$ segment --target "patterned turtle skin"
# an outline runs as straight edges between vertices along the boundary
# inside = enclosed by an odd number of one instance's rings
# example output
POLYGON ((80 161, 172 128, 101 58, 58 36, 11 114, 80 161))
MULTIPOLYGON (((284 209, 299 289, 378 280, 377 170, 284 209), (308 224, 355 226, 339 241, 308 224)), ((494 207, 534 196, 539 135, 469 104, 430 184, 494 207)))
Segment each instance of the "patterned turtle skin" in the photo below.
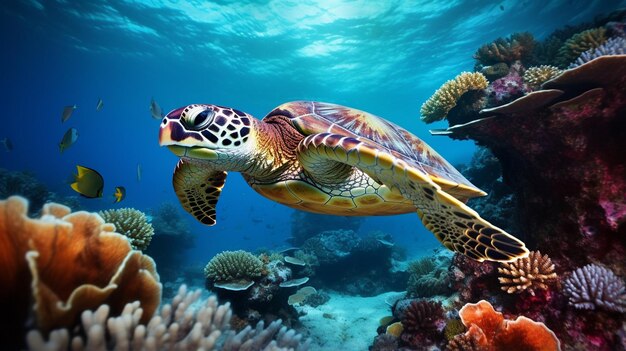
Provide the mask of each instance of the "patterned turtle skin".
POLYGON ((267 198, 296 209, 323 214, 364 216, 401 214, 416 211, 425 226, 448 248, 476 260, 511 261, 529 254, 521 241, 486 221, 464 204, 468 198, 485 195, 423 141, 406 130, 386 120, 363 111, 333 104, 307 101, 297 101, 280 105, 261 120, 235 109, 214 105, 196 104, 173 110, 164 117, 159 134, 160 145, 166 146, 180 158, 173 179, 174 189, 184 209, 205 225, 216 224, 216 205, 229 171, 241 172, 244 178, 253 189, 267 198))

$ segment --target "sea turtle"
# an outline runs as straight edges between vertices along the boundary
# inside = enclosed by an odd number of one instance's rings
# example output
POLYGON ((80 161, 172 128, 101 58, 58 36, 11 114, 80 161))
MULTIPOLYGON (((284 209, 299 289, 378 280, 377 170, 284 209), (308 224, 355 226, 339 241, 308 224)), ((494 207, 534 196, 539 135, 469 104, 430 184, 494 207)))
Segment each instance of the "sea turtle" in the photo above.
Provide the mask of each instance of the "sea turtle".
POLYGON ((180 157, 173 176, 174 189, 184 209, 205 225, 214 225, 216 221, 216 204, 225 182, 227 171, 240 172, 251 187, 265 197, 293 208, 317 213, 349 216, 392 215, 416 211, 423 223, 447 248, 476 260, 511 261, 527 255, 528 251, 522 242, 483 219, 464 203, 468 198, 487 195, 474 186, 444 159, 419 138, 393 123, 363 111, 329 103, 305 101, 284 103, 260 120, 236 109, 208 104, 194 104, 173 110, 162 119, 158 141, 180 157))

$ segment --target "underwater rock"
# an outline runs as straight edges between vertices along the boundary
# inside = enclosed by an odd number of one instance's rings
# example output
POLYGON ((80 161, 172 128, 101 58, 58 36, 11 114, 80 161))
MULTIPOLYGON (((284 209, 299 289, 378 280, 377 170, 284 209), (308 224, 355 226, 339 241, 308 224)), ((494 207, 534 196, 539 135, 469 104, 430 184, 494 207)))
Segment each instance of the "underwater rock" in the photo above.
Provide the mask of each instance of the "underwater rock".
POLYGON ((291 237, 287 240, 293 245, 300 246, 308 239, 331 228, 338 230, 350 230, 356 232, 358 231, 364 219, 363 217, 352 217, 325 215, 301 211, 294 211, 291 215, 291 237))
POLYGON ((20 345, 27 318, 34 317, 31 323, 43 332, 62 327, 72 328, 78 324, 80 314, 87 309, 94 309, 104 303, 110 306, 111 315, 119 315, 127 303, 138 300, 142 302, 143 314, 139 320, 147 323, 160 303, 161 285, 152 259, 138 251, 132 250, 126 237, 113 231, 113 225, 105 223, 97 214, 85 212, 70 213, 70 208, 50 202, 43 207, 41 218, 31 219, 26 216, 28 203, 24 198, 14 196, 0 203, 0 258, 1 262, 0 283, 4 287, 0 292, 0 303, 2 310, 0 337, 4 345, 20 345))

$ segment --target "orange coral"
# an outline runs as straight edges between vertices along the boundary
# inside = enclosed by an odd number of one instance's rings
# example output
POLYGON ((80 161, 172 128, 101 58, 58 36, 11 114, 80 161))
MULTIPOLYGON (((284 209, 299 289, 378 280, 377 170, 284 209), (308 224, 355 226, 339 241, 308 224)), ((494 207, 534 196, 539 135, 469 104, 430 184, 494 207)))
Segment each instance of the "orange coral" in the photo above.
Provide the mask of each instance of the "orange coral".
POLYGON ((503 350, 508 350, 512 351, 521 350, 529 351, 536 350, 547 351, 556 350, 560 350, 560 343, 555 334, 542 323, 533 321, 520 315, 515 321, 505 320, 501 313, 495 311, 490 303, 482 299, 481 301, 475 304, 466 304, 459 312, 462 322, 469 329, 465 334, 465 339, 474 341, 477 349, 490 351, 503 350))
POLYGON ((148 321, 160 303, 161 285, 152 259, 138 251, 131 250, 128 240, 123 236, 114 232, 114 226, 105 223, 98 215, 85 212, 70 213, 70 209, 61 205, 45 204, 40 219, 27 218, 28 202, 23 198, 15 196, 0 202, 0 264, 3 268, 0 272, 0 306, 3 312, 0 322, 4 325, 17 325, 13 331, 18 333, 8 336, 14 338, 22 337, 20 330, 29 314, 31 306, 38 327, 42 330, 74 326, 83 310, 96 308, 102 304, 110 305, 114 314, 120 313, 126 303, 139 300, 143 310, 142 321, 148 321))

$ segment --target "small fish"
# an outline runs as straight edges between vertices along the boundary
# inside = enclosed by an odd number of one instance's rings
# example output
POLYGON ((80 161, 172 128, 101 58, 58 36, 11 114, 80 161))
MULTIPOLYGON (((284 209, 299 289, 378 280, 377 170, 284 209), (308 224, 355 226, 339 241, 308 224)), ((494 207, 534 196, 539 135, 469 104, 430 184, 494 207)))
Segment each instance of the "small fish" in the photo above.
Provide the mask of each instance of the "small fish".
POLYGON ((61 120, 63 122, 67 121, 72 115, 72 114, 77 107, 77 105, 73 105, 69 106, 65 106, 62 113, 61 120))
POLYGON ((77 129, 73 128, 69 128, 65 133, 60 143, 59 144, 60 152, 62 153, 67 149, 73 145, 76 141, 78 137, 78 133, 77 129))
POLYGON ((77 165, 78 174, 74 175, 74 181, 70 187, 81 195, 88 198, 98 198, 102 197, 104 185, 104 181, 102 176, 96 171, 92 169, 83 166, 77 165))
POLYGON ((100 97, 99 99, 96 106, 96 111, 101 111, 104 105, 103 101, 100 97))
POLYGON ((2 143, 3 144, 6 152, 9 152, 13 150, 13 145, 11 141, 8 137, 6 137, 2 139, 1 138, 0 143, 2 143))
POLYGON ((125 187, 121 186, 117 186, 115 189, 115 191, 114 195, 115 199, 114 203, 118 203, 122 201, 125 197, 126 196, 126 192, 125 187))
POLYGON ((142 168, 140 163, 138 163, 137 166, 137 181, 141 181, 142 175, 142 168))
POLYGON ((150 109, 151 114, 153 119, 161 120, 163 117, 162 109, 154 99, 155 98, 151 98, 150 109))
POLYGON ((500 5, 500 10, 503 11, 504 11, 504 6, 502 5, 500 5))

